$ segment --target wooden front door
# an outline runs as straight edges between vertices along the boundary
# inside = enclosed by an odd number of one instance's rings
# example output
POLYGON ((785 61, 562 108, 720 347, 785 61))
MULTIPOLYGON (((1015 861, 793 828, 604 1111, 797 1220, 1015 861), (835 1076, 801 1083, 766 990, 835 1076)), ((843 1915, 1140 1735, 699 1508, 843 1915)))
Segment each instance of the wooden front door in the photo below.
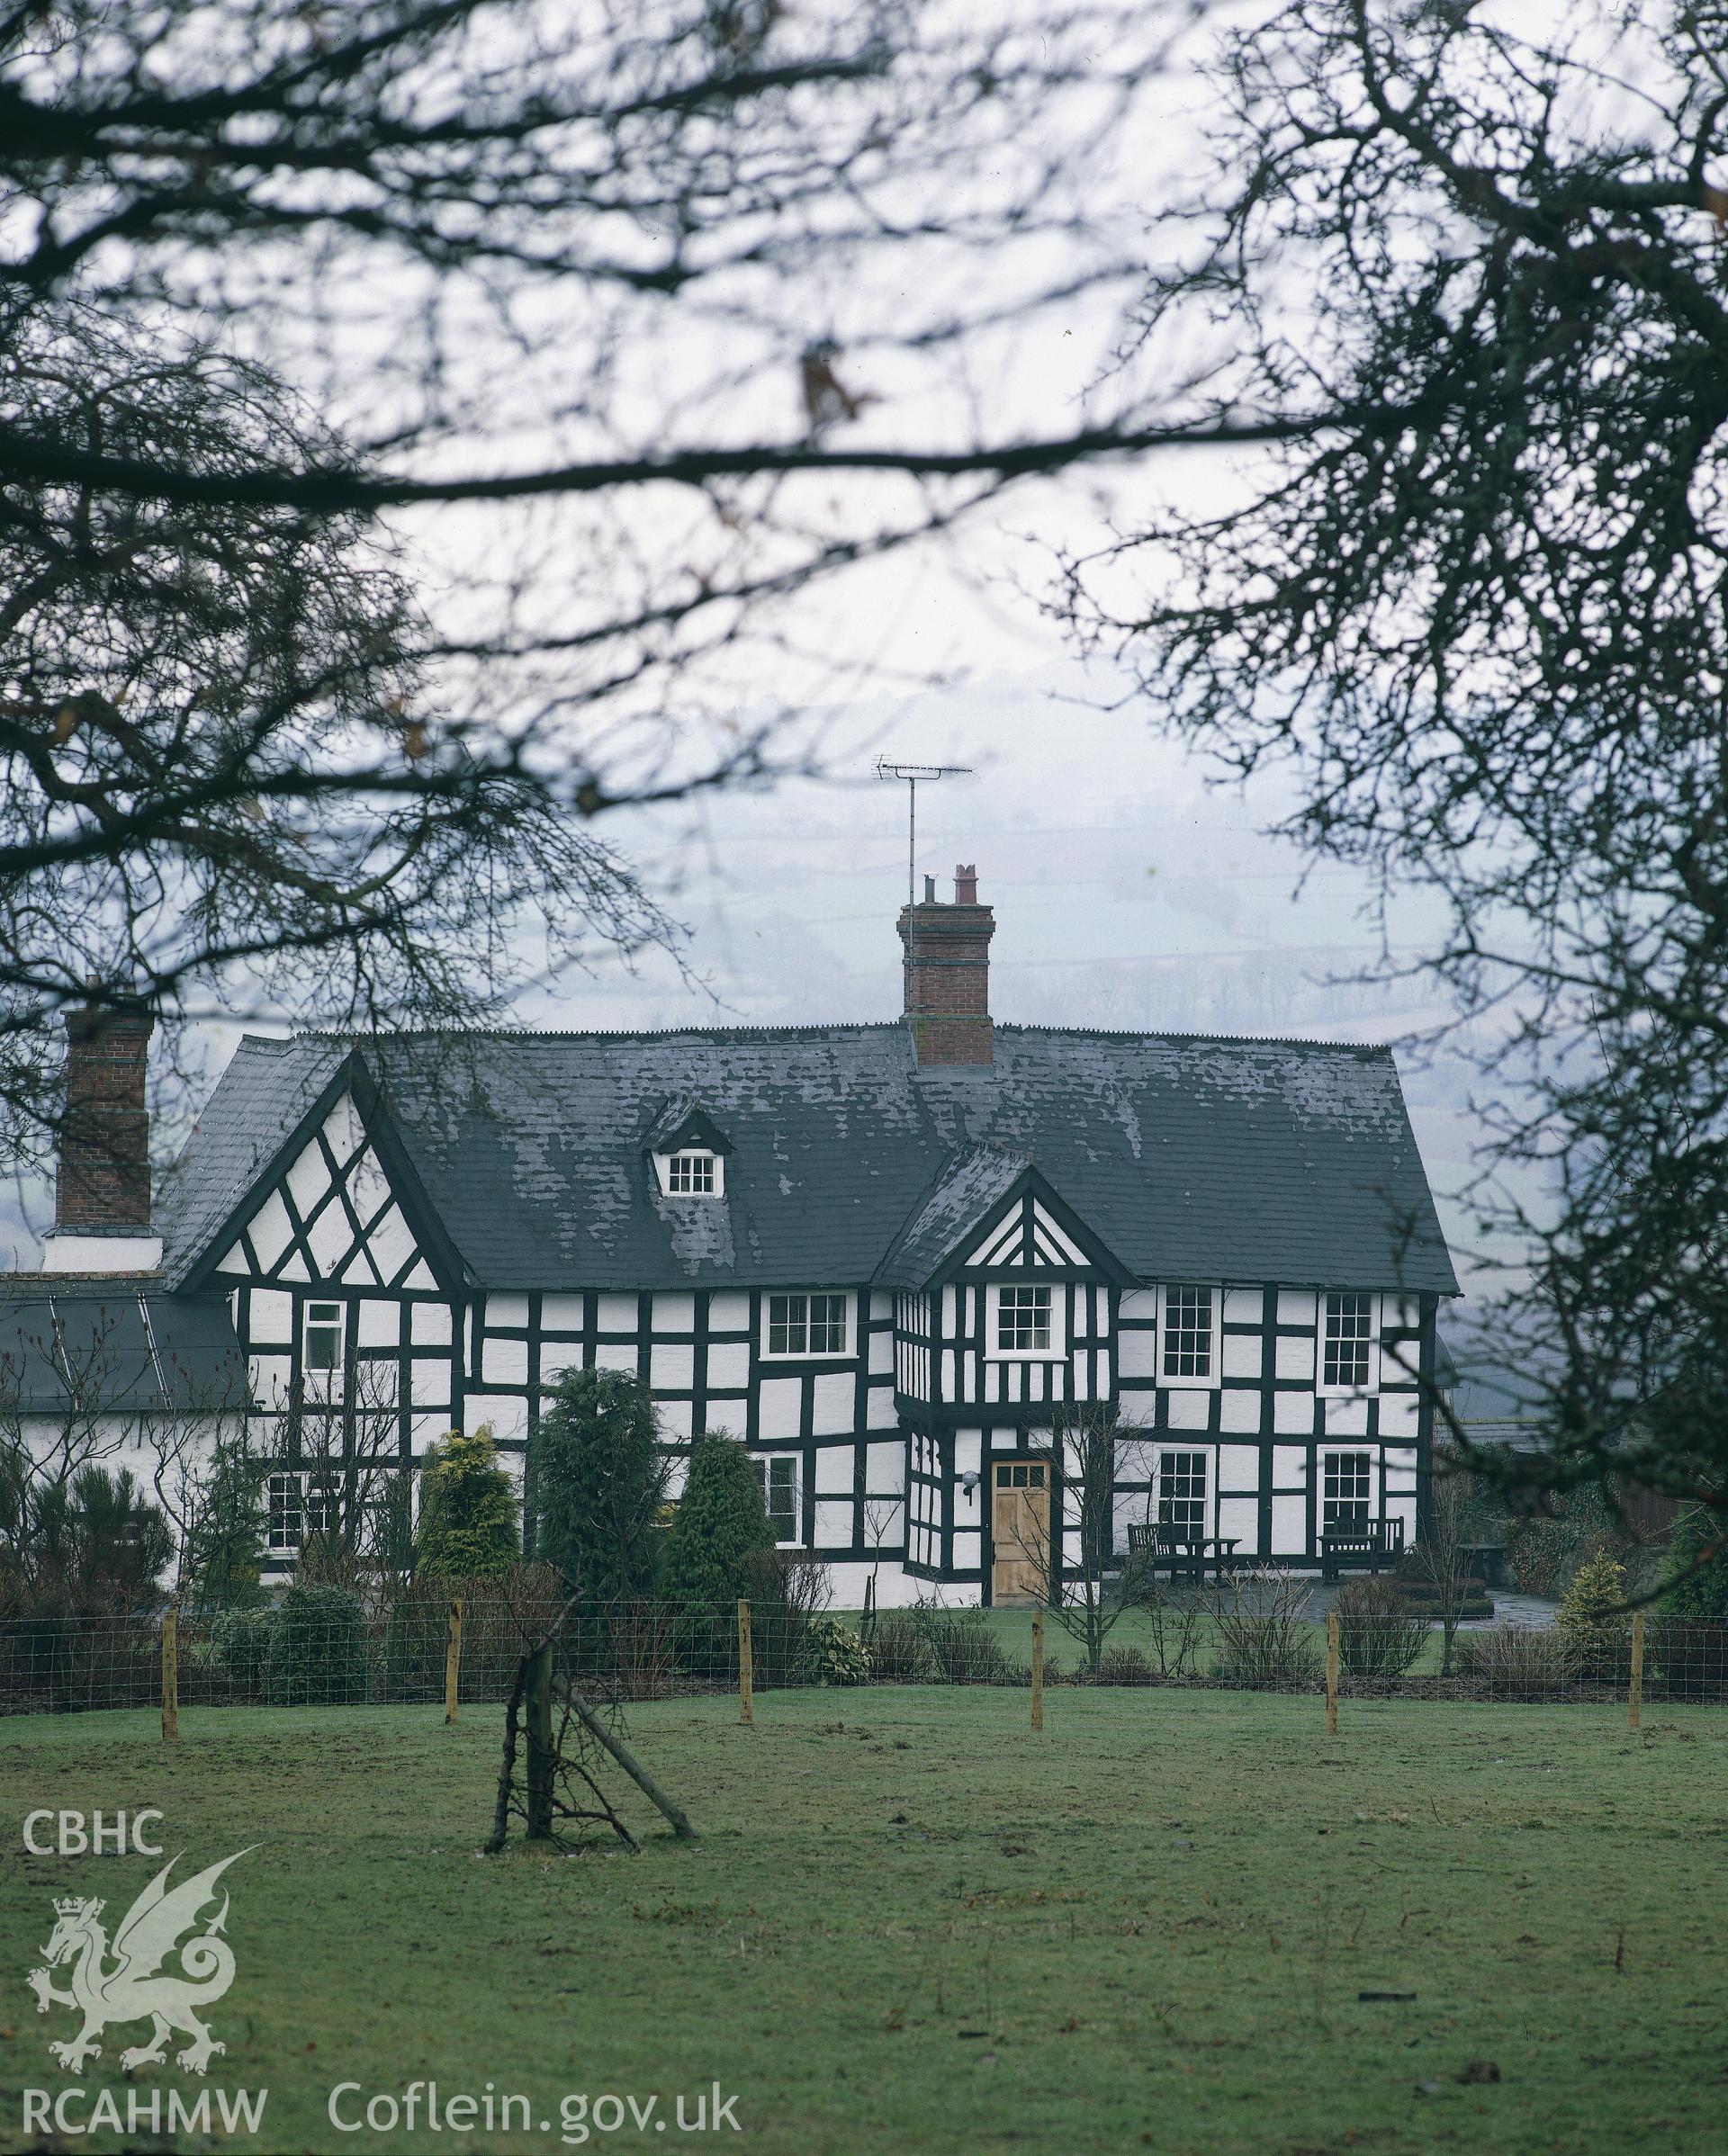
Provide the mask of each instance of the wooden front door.
POLYGON ((1034 1604, 1044 1600, 1047 1587, 1050 1509, 1049 1469, 1045 1460, 997 1460, 993 1466, 992 1557, 992 1601, 995 1605, 1034 1604))

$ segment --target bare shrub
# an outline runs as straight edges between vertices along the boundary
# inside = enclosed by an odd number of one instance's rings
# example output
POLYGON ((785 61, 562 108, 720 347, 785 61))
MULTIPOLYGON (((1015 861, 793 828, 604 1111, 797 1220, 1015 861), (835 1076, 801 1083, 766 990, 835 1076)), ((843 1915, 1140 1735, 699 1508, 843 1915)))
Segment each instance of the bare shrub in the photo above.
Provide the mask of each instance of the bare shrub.
POLYGON ((1144 1650, 1132 1645, 1104 1648, 1101 1656, 1097 1675, 1098 1683, 1118 1685, 1149 1684, 1155 1677, 1151 1663, 1144 1650))
POLYGON ((1179 1679, 1195 1675, 1199 1651, 1205 1635, 1205 1609, 1202 1601, 1188 1591, 1161 1589, 1148 1577, 1142 1587, 1138 1605, 1145 1614, 1147 1645, 1159 1677, 1179 1679))
POLYGON ((878 1612, 870 1640, 873 1672, 878 1682, 910 1684, 926 1681, 932 1675, 932 1649, 916 1611, 902 1609, 878 1612))
POLYGON ((813 1621, 827 1609, 833 1592, 826 1566, 810 1555, 774 1548, 752 1553, 747 1567, 752 1609, 752 1661, 756 1685, 768 1688, 803 1682, 807 1675, 813 1621))
POLYGON ((1314 1682, 1321 1670, 1321 1650, 1315 1629, 1306 1619, 1309 1583, 1281 1568, 1271 1567, 1237 1572, 1216 1584, 1206 1607, 1219 1635, 1217 1675, 1228 1683, 1246 1688, 1275 1688, 1314 1682))
POLYGON ((1040 1576, 1040 1598, 1047 1604, 1050 1621, 1067 1633, 1084 1656, 1086 1672, 1100 1678, 1105 1645, 1125 1610, 1137 1597, 1139 1560, 1130 1553, 1125 1562, 1117 1550, 1116 1489, 1119 1480, 1145 1473, 1136 1463, 1144 1443, 1121 1431, 1115 1407, 1101 1404, 1079 1404, 1058 1410, 1053 1433, 1061 1471, 1062 1553, 1059 1563, 1048 1538, 1040 1550, 1026 1552, 1040 1576))
POLYGON ((937 1681, 957 1684, 1006 1682, 1011 1674, 1004 1650, 982 1608, 948 1609, 933 1603, 919 1602, 911 1613, 927 1647, 932 1674, 937 1681))
MULTIPOLYGON (((1426 1536, 1407 1555, 1417 1597, 1429 1604, 1441 1627, 1441 1675, 1452 1674, 1458 1624, 1472 1600, 1470 1559, 1464 1538, 1473 1487, 1471 1478, 1454 1464, 1431 1478, 1426 1536)), ((1490 1604, 1480 1613, 1491 1613, 1490 1604)))
POLYGON ((525 1640, 549 1629, 562 1602, 558 1579, 550 1567, 522 1563, 502 1574, 441 1579, 417 1577, 398 1594, 382 1625, 381 1663, 388 1698, 436 1700, 443 1694, 450 1604, 463 1603, 462 1683, 464 1697, 505 1698, 525 1640))
POLYGON ((1346 1672, 1356 1678, 1391 1679, 1406 1674, 1421 1657, 1428 1641, 1429 1623, 1391 1581, 1371 1577, 1350 1580, 1339 1587, 1335 1604, 1338 1622, 1339 1657, 1346 1672))
POLYGON ((1460 1674, 1486 1688, 1494 1696, 1514 1701, 1533 1701, 1551 1698, 1570 1689, 1577 1675, 1576 1663, 1565 1638, 1554 1630, 1503 1624, 1459 1636, 1456 1658, 1460 1674))
POLYGON ((675 1615, 662 1604, 643 1601, 622 1605, 610 1623, 616 1697, 630 1702, 668 1697, 677 1687, 680 1670, 675 1615))

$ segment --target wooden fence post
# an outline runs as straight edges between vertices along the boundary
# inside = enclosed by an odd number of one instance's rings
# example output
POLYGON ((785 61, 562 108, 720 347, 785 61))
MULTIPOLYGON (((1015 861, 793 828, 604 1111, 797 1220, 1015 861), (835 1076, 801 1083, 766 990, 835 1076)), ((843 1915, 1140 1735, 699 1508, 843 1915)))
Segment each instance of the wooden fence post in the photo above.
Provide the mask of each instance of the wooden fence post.
POLYGON ((449 1607, 445 1684, 446 1726, 456 1724, 458 1713, 463 1618, 463 1604, 460 1599, 452 1599, 449 1607))
POLYGON ((163 1614, 161 1637, 161 1708, 162 1735, 165 1740, 176 1739, 178 1735, 178 1709, 177 1607, 171 1605, 163 1614))
POLYGON ((1628 1696, 1628 1729, 1635 1731, 1640 1728, 1645 1637, 1645 1613, 1641 1609, 1634 1613, 1631 1639, 1631 1658, 1628 1696))
POLYGON ((749 1601, 740 1598, 737 1606, 737 1633, 740 1714, 741 1724, 751 1724, 753 1720, 753 1670, 751 1608, 749 1601))
POLYGON ((1032 1622, 1032 1641, 1030 1729, 1035 1731, 1041 1730, 1043 1722, 1044 1648, 1044 1611, 1041 1606, 1034 1609, 1032 1622))
POLYGON ((549 1838, 552 1833, 554 1765, 552 1729, 553 1647, 549 1639, 533 1651, 529 1658, 526 1688, 526 1715, 527 1743, 527 1835, 530 1839, 549 1838))
POLYGON ((1328 1612, 1327 1622, 1326 1686, 1326 1735, 1333 1738, 1337 1732, 1337 1702, 1339 1664, 1339 1628, 1337 1613, 1335 1609, 1328 1612))

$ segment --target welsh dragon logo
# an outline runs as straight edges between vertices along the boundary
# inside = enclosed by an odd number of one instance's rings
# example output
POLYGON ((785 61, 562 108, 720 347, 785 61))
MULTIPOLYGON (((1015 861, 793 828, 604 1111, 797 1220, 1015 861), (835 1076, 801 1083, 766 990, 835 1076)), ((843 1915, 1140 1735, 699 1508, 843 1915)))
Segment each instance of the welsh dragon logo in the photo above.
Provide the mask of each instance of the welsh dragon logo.
POLYGON ((227 1992, 236 1974, 234 1954, 221 1934, 229 1910, 228 1894, 202 1932, 180 1945, 205 1905, 216 1898, 216 1883, 226 1868, 249 1851, 243 1849, 170 1889, 176 1857, 146 1887, 120 1922, 111 1946, 101 1918, 105 1904, 102 1900, 70 1898, 55 1900, 56 1927, 42 1951, 46 1964, 28 1975, 41 2014, 56 2004, 71 2007, 84 2014, 84 2026, 70 2042, 50 2041, 50 2051, 62 2067, 76 2074, 102 2050, 95 2038, 107 2026, 148 2019, 152 2024, 151 2040, 120 2054, 122 2071, 165 2062, 171 2030, 192 2039, 175 2057, 182 2071, 204 2075, 212 2057, 225 2051, 198 2015, 227 1992), (72 1963, 69 1990, 55 1989, 50 1970, 72 1963), (164 1961, 177 1946, 181 1974, 158 1973, 164 1961))

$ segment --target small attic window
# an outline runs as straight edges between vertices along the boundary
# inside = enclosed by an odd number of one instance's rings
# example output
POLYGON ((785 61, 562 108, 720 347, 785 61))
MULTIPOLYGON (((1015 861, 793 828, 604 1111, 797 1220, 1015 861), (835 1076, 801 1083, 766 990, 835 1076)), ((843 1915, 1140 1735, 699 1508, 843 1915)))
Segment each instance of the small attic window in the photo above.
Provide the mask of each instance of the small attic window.
POLYGON ((644 1150, 652 1160, 653 1175, 661 1197, 683 1199, 719 1199, 724 1196, 725 1158, 732 1147, 725 1135, 701 1106, 686 1096, 665 1103, 644 1136, 644 1150))
POLYGON ((670 1155, 669 1161, 669 1190, 675 1195, 713 1195, 715 1189, 716 1159, 712 1153, 687 1150, 670 1155))
POLYGON ((724 1163, 720 1156, 707 1149, 683 1148, 670 1154, 656 1156, 663 1193, 673 1197, 718 1197, 724 1194, 724 1163))

